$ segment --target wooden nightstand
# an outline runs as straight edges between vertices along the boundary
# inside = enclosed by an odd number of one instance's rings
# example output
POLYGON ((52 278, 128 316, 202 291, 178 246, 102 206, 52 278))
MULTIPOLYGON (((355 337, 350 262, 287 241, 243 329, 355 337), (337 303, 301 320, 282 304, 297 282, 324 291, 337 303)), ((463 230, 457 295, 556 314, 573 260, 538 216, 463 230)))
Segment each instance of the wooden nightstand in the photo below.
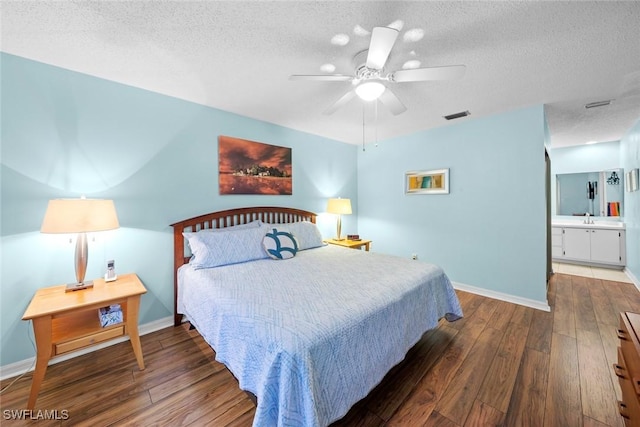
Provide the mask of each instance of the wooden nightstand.
POLYGON ((92 288, 65 293, 66 284, 41 289, 36 292, 23 316, 24 321, 32 318, 37 350, 36 364, 27 408, 33 410, 50 358, 129 334, 135 356, 140 370, 145 369, 138 330, 138 320, 140 297, 146 290, 136 274, 119 275, 116 281, 105 283, 104 279, 96 279, 92 288), (121 304, 124 322, 101 328, 98 309, 113 304, 121 304))
POLYGON ((340 240, 332 239, 328 239, 323 242, 330 244, 337 245, 354 249, 361 249, 363 246, 365 249, 365 251, 369 251, 372 240, 352 240, 344 239, 340 240))

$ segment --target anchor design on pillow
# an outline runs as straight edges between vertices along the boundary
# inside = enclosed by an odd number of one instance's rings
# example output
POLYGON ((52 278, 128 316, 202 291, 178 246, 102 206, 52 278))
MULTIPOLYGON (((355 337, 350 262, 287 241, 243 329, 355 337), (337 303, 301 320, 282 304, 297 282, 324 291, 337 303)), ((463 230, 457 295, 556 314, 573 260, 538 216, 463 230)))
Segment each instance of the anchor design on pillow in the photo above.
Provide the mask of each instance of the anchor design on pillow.
POLYGON ((266 251, 272 259, 288 259, 294 257, 298 250, 298 243, 294 236, 290 232, 278 231, 275 227, 272 232, 267 233, 263 242, 266 251))

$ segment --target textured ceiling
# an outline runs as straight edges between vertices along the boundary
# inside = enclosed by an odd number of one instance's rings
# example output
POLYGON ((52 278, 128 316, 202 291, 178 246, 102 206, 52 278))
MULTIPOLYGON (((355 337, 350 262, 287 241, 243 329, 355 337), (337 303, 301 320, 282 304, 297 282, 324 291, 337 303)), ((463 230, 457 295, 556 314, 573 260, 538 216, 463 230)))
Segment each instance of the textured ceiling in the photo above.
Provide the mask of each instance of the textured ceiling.
POLYGON ((520 1, 482 2, 384 2, 150 1, 1 1, 1 51, 20 56, 338 140, 358 144, 363 143, 363 111, 366 123, 366 141, 380 140, 470 119, 447 122, 441 116, 469 109, 472 118, 545 103, 553 147, 620 139, 640 117, 640 2, 550 2, 520 1), (409 110, 395 117, 380 104, 376 127, 374 105, 354 99, 330 117, 321 113, 347 91, 351 83, 288 81, 289 74, 321 74, 320 65, 334 63, 337 73, 353 74, 352 56, 367 47, 370 39, 353 33, 356 24, 369 31, 375 26, 385 26, 396 20, 404 21, 403 33, 416 27, 425 31, 422 40, 407 43, 399 36, 386 68, 388 72, 399 68, 408 59, 421 60, 422 67, 461 64, 468 66, 463 79, 452 81, 388 84, 409 110), (609 107, 586 110, 584 104, 605 99, 615 99, 609 107), (347 34, 351 40, 344 46, 333 45, 330 39, 337 34, 347 34))

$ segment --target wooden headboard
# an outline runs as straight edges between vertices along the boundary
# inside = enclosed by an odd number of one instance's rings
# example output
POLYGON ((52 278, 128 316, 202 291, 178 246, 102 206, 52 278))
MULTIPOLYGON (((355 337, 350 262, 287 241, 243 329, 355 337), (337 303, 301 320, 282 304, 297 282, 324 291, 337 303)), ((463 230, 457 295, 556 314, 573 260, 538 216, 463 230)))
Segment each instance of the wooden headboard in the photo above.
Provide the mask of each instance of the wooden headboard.
POLYGON ((171 224, 174 230, 174 326, 178 326, 182 320, 182 315, 177 313, 177 272, 179 267, 189 262, 189 257, 185 252, 185 244, 183 232, 195 232, 204 229, 218 229, 248 223, 255 220, 260 220, 266 223, 278 224, 305 221, 316 222, 316 214, 305 210, 282 207, 246 207, 215 212, 202 215, 171 224))

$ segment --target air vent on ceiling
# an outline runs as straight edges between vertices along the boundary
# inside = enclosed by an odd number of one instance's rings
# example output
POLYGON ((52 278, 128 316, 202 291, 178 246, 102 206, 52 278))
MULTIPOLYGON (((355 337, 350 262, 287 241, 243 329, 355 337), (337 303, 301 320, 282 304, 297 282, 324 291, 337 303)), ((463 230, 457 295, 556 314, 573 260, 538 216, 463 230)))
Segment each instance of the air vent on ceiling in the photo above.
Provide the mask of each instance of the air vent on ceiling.
POLYGON ((465 117, 470 115, 470 112, 468 111, 464 111, 462 112, 456 113, 444 116, 443 117, 447 120, 451 120, 460 118, 465 117))
POLYGON ((613 100, 601 100, 603 101, 599 101, 586 104, 585 107, 587 109, 599 107, 606 106, 610 105, 613 100))

